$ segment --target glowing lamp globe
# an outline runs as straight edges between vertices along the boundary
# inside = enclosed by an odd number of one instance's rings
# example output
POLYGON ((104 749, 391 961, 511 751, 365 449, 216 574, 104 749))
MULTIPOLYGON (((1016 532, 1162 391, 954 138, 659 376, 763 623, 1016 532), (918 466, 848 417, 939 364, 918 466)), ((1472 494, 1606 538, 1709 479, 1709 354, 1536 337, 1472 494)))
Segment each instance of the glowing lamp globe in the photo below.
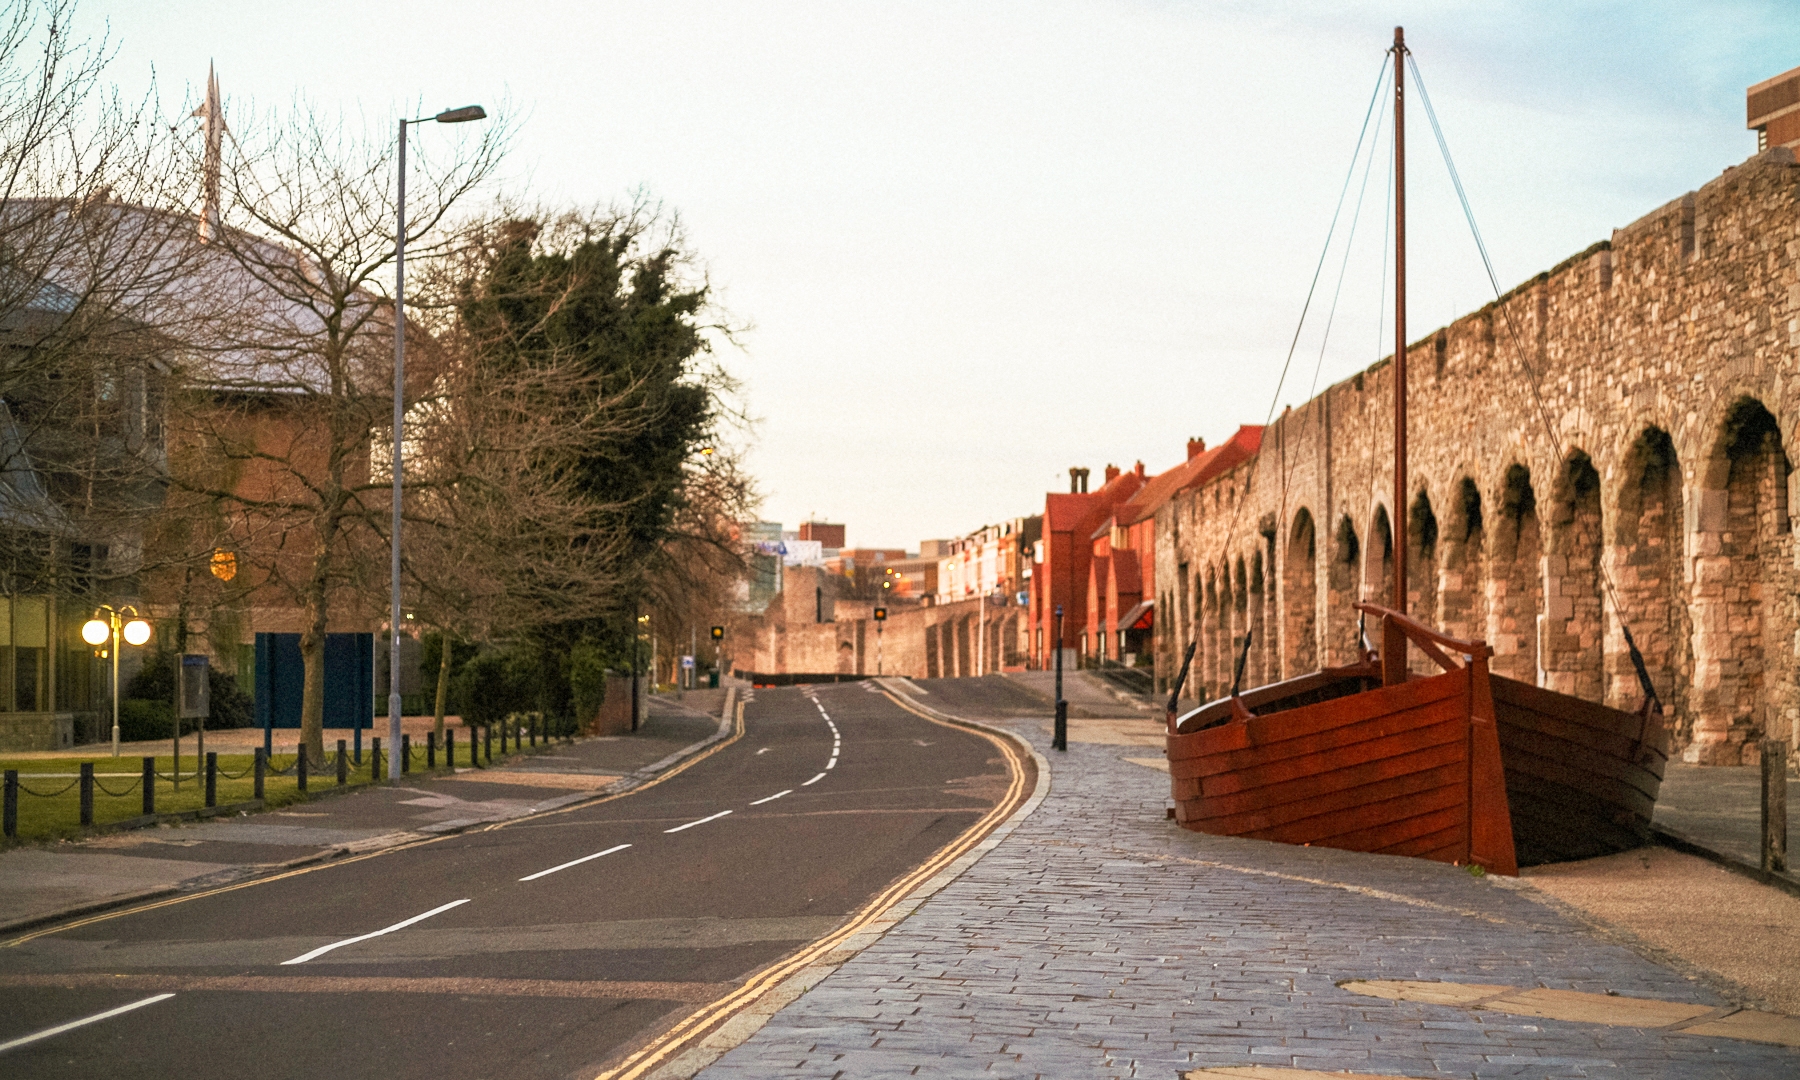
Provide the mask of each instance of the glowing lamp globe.
POLYGON ((105 621, 98 619, 90 619, 82 626, 81 635, 84 641, 90 645, 97 646, 104 644, 110 635, 110 627, 105 621))
POLYGON ((126 623, 123 629, 123 636, 126 642, 134 646, 142 646, 150 639, 152 631, 149 623, 141 619, 135 619, 126 623))

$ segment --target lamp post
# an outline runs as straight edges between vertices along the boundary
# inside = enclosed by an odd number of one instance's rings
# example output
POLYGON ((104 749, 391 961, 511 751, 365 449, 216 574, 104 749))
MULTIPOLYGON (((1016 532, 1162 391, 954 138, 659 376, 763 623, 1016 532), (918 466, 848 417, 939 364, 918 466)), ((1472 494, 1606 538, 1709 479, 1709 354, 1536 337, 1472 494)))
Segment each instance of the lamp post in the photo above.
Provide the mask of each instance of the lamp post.
MULTIPOLYGON (((486 112, 479 104, 440 112, 433 117, 399 120, 396 242, 394 399, 393 404, 391 577, 391 631, 389 671, 390 691, 388 703, 390 747, 397 751, 401 745, 401 699, 399 677, 401 657, 401 556, 405 339, 404 328, 404 257, 406 237, 405 209, 407 126, 432 120, 442 123, 456 123, 486 119, 486 112)), ((403 763, 396 752, 389 756, 389 780, 398 781, 403 763)))
POLYGON ((134 646, 143 646, 151 637, 151 625, 130 605, 117 609, 109 605, 100 605, 94 616, 83 625, 81 633, 84 642, 97 648, 110 643, 112 694, 112 756, 118 758, 120 750, 120 736, 119 715, 120 711, 119 656, 121 640, 134 646))

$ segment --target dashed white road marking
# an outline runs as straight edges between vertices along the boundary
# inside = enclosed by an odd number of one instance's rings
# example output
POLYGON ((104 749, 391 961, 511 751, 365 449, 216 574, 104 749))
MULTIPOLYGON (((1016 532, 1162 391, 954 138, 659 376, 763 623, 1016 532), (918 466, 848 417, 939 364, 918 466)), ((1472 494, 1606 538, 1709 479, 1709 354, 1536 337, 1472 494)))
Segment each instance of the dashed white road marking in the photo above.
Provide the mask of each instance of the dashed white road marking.
POLYGON ((793 789, 787 789, 772 795, 752 802, 748 805, 754 806, 763 804, 780 798, 792 792, 793 789))
POLYGON ((760 755, 769 752, 771 748, 765 747, 756 751, 756 755, 760 755))
POLYGON ((631 847, 630 843, 615 846, 518 879, 521 882, 531 881, 631 847))
POLYGON ((174 997, 174 993, 163 993, 27 1035, 0 1044, 0 1053, 54 1036, 80 1027, 116 1016, 174 997))
POLYGON ((378 937, 404 928, 469 902, 469 899, 462 899, 438 907, 379 930, 326 945, 289 960, 282 962, 282 966, 296 965, 307 962, 333 950, 352 944, 378 937))
POLYGON ((824 778, 827 774, 825 772, 821 772, 812 778, 805 782, 804 782, 802 786, 809 786, 824 778))
POLYGON ((834 754, 828 761, 825 767, 828 771, 834 768, 838 760, 837 754, 834 754))
POLYGON ((665 833, 676 833, 695 826, 716 820, 731 814, 733 810, 725 810, 715 814, 669 829, 664 830, 665 833))

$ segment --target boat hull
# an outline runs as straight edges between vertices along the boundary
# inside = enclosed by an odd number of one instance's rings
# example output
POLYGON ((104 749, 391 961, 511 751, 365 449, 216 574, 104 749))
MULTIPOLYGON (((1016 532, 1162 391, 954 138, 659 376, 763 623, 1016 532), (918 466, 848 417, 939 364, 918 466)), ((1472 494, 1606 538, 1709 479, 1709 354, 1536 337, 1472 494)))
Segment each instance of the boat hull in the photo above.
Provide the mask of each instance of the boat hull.
MULTIPOLYGON (((1349 692, 1286 709, 1279 698, 1263 702, 1268 714, 1243 717, 1168 736, 1168 754, 1177 821, 1186 828, 1208 833, 1482 865, 1499 873, 1516 873, 1498 744, 1484 665, 1396 685, 1349 692)), ((1312 678, 1306 690, 1316 697, 1329 681, 1312 678)), ((1341 676, 1367 686, 1366 672, 1341 676)))
POLYGON ((1593 858, 1649 843, 1651 819, 1667 761, 1667 734, 1656 712, 1626 712, 1499 676, 1491 677, 1517 860, 1521 866, 1593 858))
POLYGON ((1656 711, 1627 712, 1491 674, 1479 659, 1458 670, 1381 687, 1375 665, 1328 670, 1209 704, 1186 715, 1166 739, 1176 820, 1185 828, 1208 833, 1481 864, 1494 871, 1613 854, 1648 842, 1655 802, 1667 762, 1667 733, 1656 711))

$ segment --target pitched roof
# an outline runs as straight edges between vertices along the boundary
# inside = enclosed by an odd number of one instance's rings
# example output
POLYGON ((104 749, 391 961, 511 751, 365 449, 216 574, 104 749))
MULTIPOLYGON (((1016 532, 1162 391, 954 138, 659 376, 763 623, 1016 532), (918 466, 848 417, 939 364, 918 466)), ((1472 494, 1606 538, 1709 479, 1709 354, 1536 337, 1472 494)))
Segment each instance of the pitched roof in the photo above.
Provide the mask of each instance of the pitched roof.
POLYGON ((1117 519, 1121 525, 1131 525, 1150 518, 1177 493, 1204 484, 1258 453, 1264 428, 1260 425, 1241 425, 1231 437, 1221 444, 1153 477, 1118 510, 1117 519))

